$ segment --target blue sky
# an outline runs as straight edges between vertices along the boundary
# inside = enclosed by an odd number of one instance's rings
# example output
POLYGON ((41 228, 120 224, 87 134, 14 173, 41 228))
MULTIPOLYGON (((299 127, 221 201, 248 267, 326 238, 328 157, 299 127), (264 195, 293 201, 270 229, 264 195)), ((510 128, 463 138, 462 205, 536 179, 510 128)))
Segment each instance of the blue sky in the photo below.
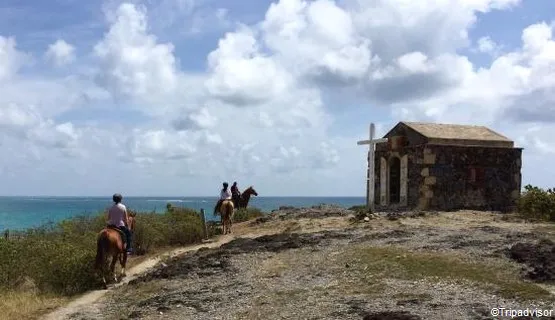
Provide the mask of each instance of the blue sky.
POLYGON ((262 195, 365 195, 366 149, 355 144, 367 135, 369 122, 375 121, 379 135, 399 121, 410 120, 487 125, 514 139, 524 149, 523 182, 548 187, 555 175, 549 164, 555 145, 549 138, 555 131, 550 115, 555 96, 555 42, 553 36, 555 1, 482 0, 469 1, 410 1, 316 0, 246 1, 196 0, 19 1, 9 0, 0 5, 0 150, 8 156, 0 160, 1 195, 103 195, 118 192, 129 195, 216 195, 222 181, 237 180, 243 189, 252 184, 262 195))

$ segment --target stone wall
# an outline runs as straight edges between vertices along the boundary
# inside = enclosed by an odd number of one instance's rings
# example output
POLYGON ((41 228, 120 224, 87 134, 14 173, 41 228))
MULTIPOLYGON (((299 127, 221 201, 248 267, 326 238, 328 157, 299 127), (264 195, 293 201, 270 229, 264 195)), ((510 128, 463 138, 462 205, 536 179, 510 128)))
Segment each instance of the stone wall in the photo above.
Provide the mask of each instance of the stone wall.
POLYGON ((434 194, 430 199, 430 208, 435 208, 447 210, 464 209, 500 210, 502 211, 514 209, 520 195, 521 181, 521 158, 522 150, 517 148, 468 147, 458 146, 436 146, 428 145, 424 151, 424 162, 428 169, 428 178, 436 181, 430 188, 434 194))
POLYGON ((407 208, 424 210, 429 209, 446 210, 469 209, 506 211, 514 209, 520 195, 521 181, 521 149, 514 148, 472 147, 458 146, 436 145, 405 146, 391 149, 385 144, 376 150, 375 167, 375 203, 377 209, 395 209, 400 206, 380 207, 380 188, 381 184, 380 163, 382 157, 388 160, 393 156, 408 156, 407 208))

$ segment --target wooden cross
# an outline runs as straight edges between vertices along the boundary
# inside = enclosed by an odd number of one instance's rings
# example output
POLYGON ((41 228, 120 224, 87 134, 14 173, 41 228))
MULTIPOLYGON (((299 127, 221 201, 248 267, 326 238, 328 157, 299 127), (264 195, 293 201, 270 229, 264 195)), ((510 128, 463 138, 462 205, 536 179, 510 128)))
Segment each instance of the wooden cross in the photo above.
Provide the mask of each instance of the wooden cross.
POLYGON ((373 122, 370 125, 369 140, 358 141, 356 145, 369 145, 368 158, 367 188, 367 205, 373 212, 374 208, 375 178, 375 145, 379 143, 384 143, 388 141, 388 138, 374 139, 375 131, 375 126, 373 122))

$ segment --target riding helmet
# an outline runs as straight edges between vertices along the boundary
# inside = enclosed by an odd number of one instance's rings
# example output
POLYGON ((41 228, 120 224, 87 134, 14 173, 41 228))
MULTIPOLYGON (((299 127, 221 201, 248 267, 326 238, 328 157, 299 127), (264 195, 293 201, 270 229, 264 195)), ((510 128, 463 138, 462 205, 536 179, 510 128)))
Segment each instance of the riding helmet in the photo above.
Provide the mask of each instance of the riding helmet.
POLYGON ((118 193, 117 193, 113 195, 113 201, 117 203, 118 203, 122 201, 122 195, 118 193))

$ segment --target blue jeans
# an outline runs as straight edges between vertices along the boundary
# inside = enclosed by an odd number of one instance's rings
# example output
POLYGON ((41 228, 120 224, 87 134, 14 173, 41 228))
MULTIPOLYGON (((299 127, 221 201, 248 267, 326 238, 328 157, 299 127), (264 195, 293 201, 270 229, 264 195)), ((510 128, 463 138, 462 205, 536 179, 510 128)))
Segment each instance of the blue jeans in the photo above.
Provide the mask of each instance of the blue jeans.
POLYGON ((126 251, 130 251, 132 238, 132 234, 128 228, 124 226, 120 226, 119 229, 123 231, 125 233, 126 237, 126 251))

